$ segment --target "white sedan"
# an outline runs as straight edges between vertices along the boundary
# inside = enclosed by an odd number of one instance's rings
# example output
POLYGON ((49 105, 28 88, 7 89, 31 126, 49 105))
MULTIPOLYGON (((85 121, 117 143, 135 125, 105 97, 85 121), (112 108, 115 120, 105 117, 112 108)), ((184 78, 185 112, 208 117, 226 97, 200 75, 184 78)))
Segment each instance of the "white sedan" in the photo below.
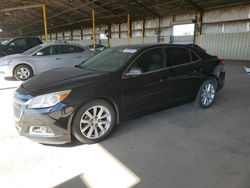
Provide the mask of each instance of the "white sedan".
POLYGON ((95 55, 96 52, 94 52, 85 47, 79 45, 63 43, 55 43, 51 44, 42 44, 34 47, 28 50, 21 54, 10 55, 0 58, 0 74, 4 74, 5 77, 14 77, 19 80, 23 81, 28 79, 34 75, 53 69, 63 67, 70 66, 74 66, 79 64, 85 61, 91 57, 95 55))

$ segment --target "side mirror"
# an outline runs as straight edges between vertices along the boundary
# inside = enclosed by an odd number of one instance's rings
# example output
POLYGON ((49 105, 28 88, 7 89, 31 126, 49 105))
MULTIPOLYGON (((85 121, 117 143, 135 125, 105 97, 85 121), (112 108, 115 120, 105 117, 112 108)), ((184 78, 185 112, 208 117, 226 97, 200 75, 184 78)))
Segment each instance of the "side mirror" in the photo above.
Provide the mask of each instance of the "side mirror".
POLYGON ((13 43, 12 41, 9 46, 14 47, 15 45, 14 41, 13 43))
POLYGON ((142 74, 142 70, 140 68, 136 67, 132 67, 129 72, 126 73, 125 76, 137 76, 141 74, 142 74))
POLYGON ((45 54, 42 52, 37 52, 36 55, 39 56, 43 56, 45 54))

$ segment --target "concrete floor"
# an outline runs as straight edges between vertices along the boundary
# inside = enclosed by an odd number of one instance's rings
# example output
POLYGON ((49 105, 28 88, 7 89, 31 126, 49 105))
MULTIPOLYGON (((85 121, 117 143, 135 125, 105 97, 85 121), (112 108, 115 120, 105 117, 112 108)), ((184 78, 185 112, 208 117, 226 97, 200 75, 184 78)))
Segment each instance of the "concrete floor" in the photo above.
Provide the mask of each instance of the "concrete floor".
MULTIPOLYGON (((218 93, 215 104, 207 110, 202 110, 190 104, 186 104, 132 120, 119 125, 111 137, 99 144, 91 145, 82 145, 78 143, 74 143, 61 146, 51 146, 38 144, 18 135, 13 125, 11 100, 14 89, 0 89, 0 111, 1 116, 0 135, 0 187, 44 187, 105 187, 121 187, 164 188, 250 188, 250 84, 250 76, 243 71, 244 64, 250 66, 250 62, 244 62, 226 61, 226 68, 227 74, 225 88, 218 93)), ((1 80, 0 88, 10 82, 12 86, 20 84, 19 82, 1 80)))

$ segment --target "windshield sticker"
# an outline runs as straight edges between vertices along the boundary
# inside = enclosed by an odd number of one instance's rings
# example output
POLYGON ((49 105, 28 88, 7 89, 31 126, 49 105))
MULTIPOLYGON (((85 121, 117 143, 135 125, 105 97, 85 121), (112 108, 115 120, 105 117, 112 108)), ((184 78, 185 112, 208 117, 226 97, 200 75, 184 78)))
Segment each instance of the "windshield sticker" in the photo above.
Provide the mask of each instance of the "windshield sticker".
POLYGON ((128 53, 134 53, 138 50, 136 49, 124 49, 123 52, 128 53))

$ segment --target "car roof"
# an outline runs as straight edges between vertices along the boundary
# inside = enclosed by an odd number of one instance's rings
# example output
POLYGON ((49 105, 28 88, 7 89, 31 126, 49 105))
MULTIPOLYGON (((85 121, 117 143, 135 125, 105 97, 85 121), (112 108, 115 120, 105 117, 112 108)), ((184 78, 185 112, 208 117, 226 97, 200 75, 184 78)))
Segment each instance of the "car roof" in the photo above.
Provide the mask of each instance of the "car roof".
POLYGON ((46 43, 40 44, 40 46, 45 47, 47 47, 57 45, 71 45, 83 48, 85 47, 77 44, 70 43, 58 42, 53 42, 51 43, 46 43))
POLYGON ((135 49, 139 50, 140 49, 144 49, 154 47, 168 46, 171 47, 196 47, 196 45, 192 44, 175 44, 165 43, 157 44, 159 43, 155 43, 151 44, 140 44, 126 45, 122 45, 114 47, 111 48, 122 49, 126 48, 131 49, 135 49))
POLYGON ((40 39, 37 37, 17 37, 13 38, 9 39, 9 40, 18 39, 40 39))

